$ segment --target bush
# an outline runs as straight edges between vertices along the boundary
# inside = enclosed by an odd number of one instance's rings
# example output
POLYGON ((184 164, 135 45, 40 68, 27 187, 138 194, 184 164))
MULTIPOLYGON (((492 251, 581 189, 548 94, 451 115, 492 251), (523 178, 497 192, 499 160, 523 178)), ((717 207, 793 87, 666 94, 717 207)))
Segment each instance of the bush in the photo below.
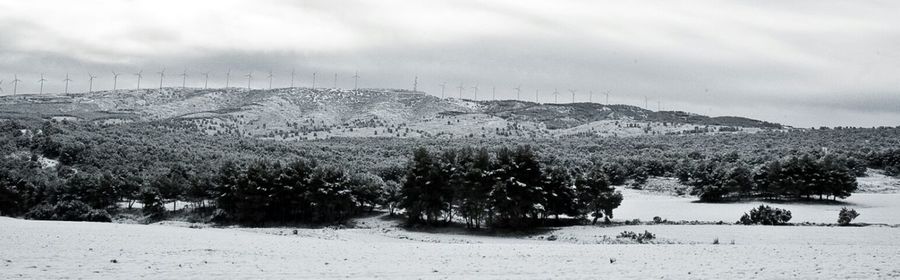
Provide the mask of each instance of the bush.
POLYGON ((740 219, 738 223, 746 225, 758 224, 767 225, 782 225, 787 223, 791 218, 791 212, 788 210, 772 207, 765 205, 761 205, 757 208, 751 209, 749 213, 745 213, 740 219))
POLYGON ((654 239, 657 237, 656 236, 648 231, 644 230, 646 231, 643 233, 637 233, 630 231, 624 231, 615 238, 631 239, 636 241, 639 243, 644 243, 645 241, 649 241, 654 239))
POLYGON ((855 209, 849 209, 845 207, 840 210, 839 214, 838 223, 839 225, 844 226, 850 225, 851 222, 860 215, 855 209))
POLYGON ((36 206, 25 215, 26 219, 45 220, 83 221, 104 222, 111 222, 111 217, 107 211, 92 208, 87 204, 78 200, 59 201, 55 205, 44 204, 36 206))

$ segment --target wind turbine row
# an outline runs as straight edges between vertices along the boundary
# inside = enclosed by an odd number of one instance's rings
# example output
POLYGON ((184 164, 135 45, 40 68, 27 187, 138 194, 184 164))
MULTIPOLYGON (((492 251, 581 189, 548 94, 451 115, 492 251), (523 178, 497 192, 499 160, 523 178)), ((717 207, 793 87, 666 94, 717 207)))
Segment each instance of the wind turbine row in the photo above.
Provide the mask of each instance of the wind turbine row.
MULTIPOLYGON (((470 87, 466 87, 461 81, 457 87, 459 100, 463 98, 464 91, 471 88, 473 100, 478 101, 478 93, 479 87, 477 83, 470 87)), ((161 92, 164 87, 166 78, 166 68, 164 67, 157 73, 159 77, 158 88, 161 92)), ((113 83, 112 91, 118 90, 118 83, 121 72, 111 71, 113 83)), ((64 93, 68 95, 70 83, 74 82, 69 73, 65 73, 64 86, 64 93)), ((136 89, 140 91, 144 69, 132 74, 136 77, 136 89)), ((203 78, 203 89, 209 89, 210 71, 199 73, 203 78)), ((189 73, 186 68, 179 75, 182 79, 181 89, 186 89, 189 73)), ((268 89, 273 89, 275 76, 274 71, 269 70, 266 77, 268 81, 268 89)), ((93 92, 93 83, 99 77, 88 72, 88 92, 93 92)), ((16 74, 11 82, 13 86, 13 94, 18 94, 18 87, 21 81, 16 74)), ((355 71, 353 77, 353 91, 359 91, 359 72, 355 71)), ((243 76, 247 79, 247 90, 252 90, 252 84, 254 76, 252 71, 243 76)), ((516 100, 522 100, 522 88, 521 84, 511 88, 515 92, 516 100)), ((232 69, 228 69, 225 73, 225 88, 230 88, 232 69)), ((41 72, 39 81, 39 93, 43 95, 44 84, 48 81, 41 72)), ((291 69, 290 87, 294 88, 296 84, 296 69, 291 69)), ((311 83, 313 89, 317 89, 318 72, 313 72, 311 83)), ((567 89, 571 94, 571 102, 575 104, 578 91, 577 89, 567 89)), ((553 103, 559 103, 559 92, 557 88, 552 91, 553 103)), ((447 82, 439 84, 441 91, 441 98, 446 98, 446 90, 447 82)), ((419 80, 417 74, 414 78, 412 90, 418 91, 419 80)), ((601 93, 605 96, 604 104, 609 105, 610 92, 608 90, 601 93)), ((338 89, 338 73, 334 73, 333 80, 333 87, 338 89)), ((540 91, 536 88, 534 102, 540 103, 540 91)), ((491 99, 496 101, 496 87, 491 87, 491 99)), ((645 96, 643 107, 649 110, 649 97, 645 96)), ((588 102, 593 102, 594 93, 591 89, 588 93, 588 102)), ((0 93, 3 93, 3 80, 0 80, 0 93)), ((657 100, 657 109, 661 111, 661 101, 657 100)))

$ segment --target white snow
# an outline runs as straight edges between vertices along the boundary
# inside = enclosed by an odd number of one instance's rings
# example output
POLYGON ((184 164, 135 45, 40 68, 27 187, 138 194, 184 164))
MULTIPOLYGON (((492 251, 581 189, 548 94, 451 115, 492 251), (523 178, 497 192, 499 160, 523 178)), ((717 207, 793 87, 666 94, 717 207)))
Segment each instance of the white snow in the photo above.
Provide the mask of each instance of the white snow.
POLYGON ((624 220, 639 219, 643 221, 650 221, 655 216, 674 221, 682 220, 693 221, 693 220, 732 223, 738 220, 742 214, 759 205, 763 204, 786 209, 791 211, 793 217, 790 222, 797 223, 805 222, 818 223, 837 223, 838 213, 842 207, 855 208, 861 215, 853 222, 866 223, 882 223, 894 225, 900 223, 900 194, 885 194, 855 193, 840 203, 832 204, 793 202, 774 202, 746 201, 726 203, 698 203, 696 197, 679 197, 630 189, 621 189, 624 199, 621 206, 614 211, 615 218, 624 220))
POLYGON ((169 279, 202 278, 232 279, 311 278, 466 279, 553 278, 582 279, 664 278, 687 279, 778 279, 893 278, 900 277, 900 242, 897 238, 900 229, 888 227, 825 227, 705 225, 665 225, 608 227, 576 226, 525 236, 491 236, 467 234, 464 230, 446 229, 411 231, 396 227, 396 222, 379 215, 359 221, 356 229, 261 228, 191 228, 189 224, 145 225, 74 222, 32 221, 0 217, 0 279, 45 279, 68 278, 108 279, 135 278, 169 279), (625 230, 640 231, 647 230, 675 244, 592 244, 609 238, 625 230), (546 241, 549 235, 557 235, 558 241, 546 241), (721 245, 711 245, 714 238, 720 238, 721 245))

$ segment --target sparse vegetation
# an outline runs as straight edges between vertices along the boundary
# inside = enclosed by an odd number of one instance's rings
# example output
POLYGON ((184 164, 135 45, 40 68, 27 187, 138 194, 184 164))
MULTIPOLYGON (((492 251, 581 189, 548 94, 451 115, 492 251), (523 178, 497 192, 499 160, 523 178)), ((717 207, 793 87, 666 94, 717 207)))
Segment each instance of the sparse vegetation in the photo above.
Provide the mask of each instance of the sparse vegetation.
POLYGON ((767 225, 785 225, 792 218, 790 210, 788 210, 772 207, 765 205, 761 205, 757 208, 751 209, 749 213, 745 213, 738 222, 739 224, 750 225, 756 224, 767 225))
POLYGON ((648 231, 645 230, 643 233, 637 233, 630 231, 624 231, 615 238, 629 239, 633 240, 639 243, 643 243, 651 241, 657 238, 656 236, 648 231))
POLYGON ((860 215, 855 209, 849 209, 845 207, 844 207, 840 210, 838 219, 837 221, 840 226, 846 226, 850 225, 852 221, 860 215))

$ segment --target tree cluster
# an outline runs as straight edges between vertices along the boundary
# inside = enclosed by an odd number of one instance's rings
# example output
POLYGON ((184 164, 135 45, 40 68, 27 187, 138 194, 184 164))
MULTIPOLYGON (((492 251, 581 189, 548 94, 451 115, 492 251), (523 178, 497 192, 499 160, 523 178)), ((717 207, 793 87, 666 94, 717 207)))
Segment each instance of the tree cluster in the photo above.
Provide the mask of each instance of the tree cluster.
POLYGON ((590 216, 596 220, 600 218, 612 219, 613 211, 622 202, 622 195, 611 188, 604 173, 598 169, 573 176, 572 172, 559 167, 542 165, 530 147, 520 146, 514 149, 503 147, 496 150, 493 154, 484 149, 465 148, 457 150, 445 150, 441 153, 433 153, 424 148, 416 149, 409 163, 401 194, 400 207, 405 208, 409 223, 433 224, 450 222, 455 218, 461 218, 469 228, 478 228, 485 224, 494 227, 524 227, 540 225, 550 217, 568 216, 580 218, 590 216))
POLYGON ((856 177, 848 167, 846 158, 830 155, 820 156, 805 154, 765 162, 754 167, 752 164, 735 159, 729 160, 707 160, 685 165, 685 168, 680 171, 679 177, 682 182, 693 187, 692 194, 698 196, 701 201, 718 201, 751 198, 778 199, 807 199, 815 197, 822 199, 846 198, 857 189, 856 177))

